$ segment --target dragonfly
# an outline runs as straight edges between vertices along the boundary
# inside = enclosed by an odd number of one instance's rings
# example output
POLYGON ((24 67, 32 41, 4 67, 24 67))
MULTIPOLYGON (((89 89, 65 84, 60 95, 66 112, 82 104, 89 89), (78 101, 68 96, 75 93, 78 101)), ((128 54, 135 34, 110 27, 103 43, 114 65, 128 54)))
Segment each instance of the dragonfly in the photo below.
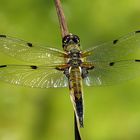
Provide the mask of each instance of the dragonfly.
POLYGON ((2 52, 17 59, 24 61, 28 63, 27 65, 22 65, 10 64, 0 65, 0 80, 13 84, 31 87, 40 88, 48 88, 69 87, 71 101, 76 115, 77 121, 80 127, 84 127, 84 114, 83 85, 92 86, 113 85, 127 80, 132 79, 140 75, 140 31, 136 31, 128 34, 118 39, 104 43, 100 45, 94 46, 88 49, 82 50, 80 46, 80 39, 77 35, 71 34, 66 35, 62 40, 63 51, 58 49, 45 46, 38 45, 30 42, 25 41, 5 35, 0 35, 0 52, 2 52))

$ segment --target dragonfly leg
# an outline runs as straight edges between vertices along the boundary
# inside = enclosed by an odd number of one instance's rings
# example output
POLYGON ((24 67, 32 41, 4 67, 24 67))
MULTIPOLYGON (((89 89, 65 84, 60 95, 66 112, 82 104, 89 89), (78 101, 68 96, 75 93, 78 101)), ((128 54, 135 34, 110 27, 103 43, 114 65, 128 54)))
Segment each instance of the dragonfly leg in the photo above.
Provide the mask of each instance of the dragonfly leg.
POLYGON ((82 69, 82 74, 81 75, 83 79, 87 77, 88 75, 88 71, 93 69, 95 67, 92 65, 84 65, 80 68, 82 69))
POLYGON ((81 75, 83 79, 87 77, 88 76, 88 72, 87 68, 82 68, 82 74, 81 75))
POLYGON ((69 68, 65 68, 67 69, 64 69, 64 73, 68 79, 70 77, 69 70, 69 68))

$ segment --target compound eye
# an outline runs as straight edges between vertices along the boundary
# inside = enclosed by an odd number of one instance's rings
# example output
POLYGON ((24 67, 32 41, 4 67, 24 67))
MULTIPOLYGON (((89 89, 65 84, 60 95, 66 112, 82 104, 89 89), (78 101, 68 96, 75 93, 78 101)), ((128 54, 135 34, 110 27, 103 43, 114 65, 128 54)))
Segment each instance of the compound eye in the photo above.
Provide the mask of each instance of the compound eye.
POLYGON ((70 36, 65 36, 63 39, 63 43, 65 44, 69 43, 70 39, 70 36))
POLYGON ((80 41, 79 37, 75 35, 73 38, 74 43, 79 43, 80 41))

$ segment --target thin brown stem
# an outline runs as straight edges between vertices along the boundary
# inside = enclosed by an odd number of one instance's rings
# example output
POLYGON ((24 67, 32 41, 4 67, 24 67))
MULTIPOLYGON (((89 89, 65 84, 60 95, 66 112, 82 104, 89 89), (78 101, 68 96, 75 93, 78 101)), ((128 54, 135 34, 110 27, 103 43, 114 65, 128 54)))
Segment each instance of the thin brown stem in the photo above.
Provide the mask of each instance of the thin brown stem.
MULTIPOLYGON (((65 18, 65 17, 61 4, 60 0, 53 0, 55 1, 55 5, 58 17, 61 31, 62 38, 67 35, 69 34, 68 28, 67 25, 65 18)), ((81 140, 80 133, 78 127, 78 126, 77 122, 76 117, 74 112, 74 126, 75 136, 75 140, 81 140)))
POLYGON ((81 137, 79 131, 77 122, 75 112, 74 115, 74 126, 75 136, 75 140, 81 140, 81 137))
POLYGON ((67 25, 65 18, 65 17, 61 4, 60 0, 55 0, 55 4, 58 17, 61 30, 61 32, 62 38, 67 35, 69 34, 68 28, 67 25))

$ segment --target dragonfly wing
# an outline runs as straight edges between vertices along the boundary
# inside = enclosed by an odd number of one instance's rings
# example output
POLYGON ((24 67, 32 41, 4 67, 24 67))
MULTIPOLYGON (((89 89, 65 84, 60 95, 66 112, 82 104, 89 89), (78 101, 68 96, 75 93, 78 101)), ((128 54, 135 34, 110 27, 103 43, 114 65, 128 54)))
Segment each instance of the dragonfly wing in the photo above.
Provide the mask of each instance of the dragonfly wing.
POLYGON ((22 60, 25 61, 32 63, 39 64, 52 64, 52 62, 55 63, 62 63, 64 62, 64 58, 63 58, 65 54, 64 52, 53 48, 49 48, 40 46, 35 44, 18 39, 4 35, 0 35, 0 51, 6 53, 6 54, 22 60))
POLYGON ((116 84, 127 80, 132 79, 138 76, 140 76, 140 60, 126 60, 124 61, 109 62, 105 61, 99 62, 96 61, 93 63, 94 67, 91 71, 90 69, 88 75, 84 80, 85 84, 88 86, 94 86, 111 85, 116 84))
POLYGON ((140 54, 140 31, 135 31, 119 39, 102 44, 98 46, 93 47, 83 52, 84 55, 84 53, 90 55, 88 56, 87 57, 87 61, 115 61, 133 59, 138 59, 140 54))
POLYGON ((1 65, 0 68, 0 80, 3 81, 14 84, 19 85, 31 87, 47 88, 54 87, 52 88, 59 87, 66 87, 67 85, 67 79, 65 75, 64 75, 62 71, 59 71, 54 68, 56 67, 39 66, 31 65, 33 66, 25 65, 1 65))

